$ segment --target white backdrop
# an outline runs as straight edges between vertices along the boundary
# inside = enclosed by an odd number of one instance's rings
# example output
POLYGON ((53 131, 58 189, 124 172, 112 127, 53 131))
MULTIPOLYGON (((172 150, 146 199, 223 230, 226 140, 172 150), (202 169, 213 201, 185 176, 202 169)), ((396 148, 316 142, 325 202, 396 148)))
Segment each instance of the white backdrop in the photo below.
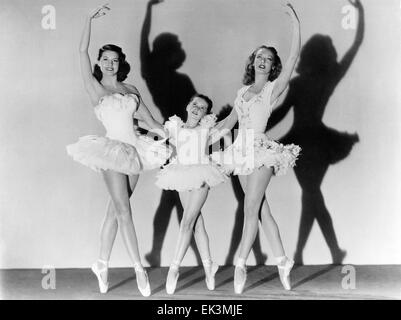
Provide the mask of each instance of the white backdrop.
MULTIPOLYGON (((44 264, 59 267, 87 267, 97 256, 99 245, 99 231, 107 200, 107 192, 100 175, 71 160, 65 152, 65 146, 85 134, 103 134, 103 128, 96 119, 83 87, 79 71, 78 46, 85 13, 102 3, 93 0, 72 1, 50 0, 2 0, 0 4, 0 86, 2 103, 0 109, 0 214, 1 268, 41 268, 44 264), (56 30, 44 30, 41 25, 43 6, 51 4, 56 8, 56 30)), ((339 131, 358 132, 360 139, 347 159, 329 168, 322 185, 326 205, 332 217, 340 246, 349 252, 344 263, 363 264, 401 264, 400 171, 400 69, 401 8, 398 0, 364 0, 365 16, 365 38, 351 67, 330 98, 322 121, 339 131)), ((259 44, 266 43, 276 46, 284 62, 289 53, 291 27, 288 17, 281 12, 280 1, 252 0, 168 0, 154 7, 150 42, 156 35, 167 31, 178 35, 188 58, 179 71, 190 76, 197 90, 211 96, 215 103, 215 113, 224 104, 233 102, 236 92, 240 88, 243 69, 247 56, 259 44)), ((127 81, 136 85, 154 115, 160 119, 160 115, 140 74, 139 65, 140 32, 146 9, 146 0, 110 0, 112 11, 107 16, 93 22, 90 54, 94 62, 99 47, 107 42, 122 46, 132 67, 127 81)), ((303 44, 316 33, 330 36, 340 59, 352 44, 356 30, 345 30, 341 23, 344 16, 342 9, 348 1, 292 0, 301 20, 303 44)), ((230 183, 212 189, 203 211, 211 243, 212 255, 218 263, 224 263, 229 247, 237 202, 230 183)), ((280 228, 285 247, 290 256, 295 252, 301 208, 301 190, 291 170, 286 176, 272 179, 268 195, 271 206, 280 228)), ((134 216, 142 256, 149 252, 152 244, 154 214, 160 199, 160 192, 154 184, 155 171, 142 174, 132 201, 134 216)), ((330 253, 319 228, 315 223, 304 253, 304 262, 308 264, 331 263, 330 253)), ((163 265, 168 265, 172 257, 179 224, 173 212, 161 254, 163 265)), ((118 236, 111 260, 111 266, 127 266, 131 263, 118 236)), ((285 134, 292 124, 292 112, 270 134, 277 139, 285 134)), ((272 263, 269 245, 261 235, 262 250, 269 255, 268 263, 272 263)), ((195 264, 195 257, 191 249, 184 260, 185 265, 195 264)), ((249 265, 256 261, 251 253, 249 265)))

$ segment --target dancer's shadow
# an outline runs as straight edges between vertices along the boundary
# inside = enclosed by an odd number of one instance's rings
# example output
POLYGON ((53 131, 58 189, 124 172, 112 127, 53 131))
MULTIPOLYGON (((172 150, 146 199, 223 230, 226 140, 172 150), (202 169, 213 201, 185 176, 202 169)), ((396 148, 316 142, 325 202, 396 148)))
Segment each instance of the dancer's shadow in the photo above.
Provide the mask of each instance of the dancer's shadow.
MULTIPOLYGON (((238 176, 231 175, 230 180, 234 193, 236 199, 238 204, 235 211, 234 222, 234 226, 232 231, 229 251, 225 261, 225 265, 234 265, 234 257, 240 243, 242 233, 242 229, 244 221, 244 193, 241 186, 238 176)), ((262 252, 260 242, 259 234, 258 234, 252 247, 256 262, 257 265, 264 265, 267 259, 267 255, 262 252)), ((232 106, 226 104, 220 111, 217 116, 218 120, 219 121, 225 118, 231 112, 232 106)), ((235 137, 238 127, 238 122, 231 132, 232 141, 234 141, 235 137)), ((219 141, 221 149, 228 147, 227 140, 219 141)))
POLYGON ((282 105, 272 112, 268 125, 268 130, 282 120, 289 110, 293 106, 294 118, 293 125, 287 134, 280 140, 286 144, 292 143, 300 145, 302 149, 301 154, 294 169, 296 177, 302 189, 302 209, 297 246, 294 259, 297 264, 304 264, 302 255, 314 221, 316 219, 330 250, 334 264, 341 264, 347 251, 340 250, 330 214, 326 207, 321 189, 321 184, 329 166, 334 164, 347 157, 355 143, 359 141, 359 135, 340 132, 326 126, 322 120, 328 101, 336 87, 348 70, 362 42, 364 31, 364 15, 363 8, 359 0, 356 0, 353 4, 359 12, 359 18, 355 40, 351 47, 340 62, 337 62, 337 53, 330 37, 317 34, 311 37, 302 50, 297 71, 299 75, 290 82, 288 94, 282 105))
MULTIPOLYGON (((177 115, 183 119, 186 119, 186 106, 191 97, 196 93, 194 86, 188 76, 177 71, 185 61, 186 55, 177 36, 170 33, 164 33, 160 34, 154 39, 152 52, 150 49, 149 40, 151 25, 152 6, 160 2, 157 0, 151 0, 148 3, 141 34, 140 56, 141 64, 141 74, 146 83, 155 104, 160 111, 165 121, 171 116, 177 115)), ((151 266, 160 266, 161 258, 161 251, 170 218, 173 210, 176 209, 178 216, 178 220, 181 221, 183 210, 179 198, 178 193, 174 191, 163 190, 161 196, 160 203, 156 211, 153 223, 154 231, 152 249, 145 257, 151 266)), ((201 264, 201 259, 197 250, 194 240, 191 240, 191 246, 195 253, 198 264, 201 264)))
POLYGON ((155 104, 160 111, 165 121, 171 116, 176 115, 184 119, 186 118, 186 106, 191 97, 197 92, 190 78, 186 75, 177 71, 183 64, 186 58, 186 54, 182 47, 177 35, 170 33, 161 33, 154 39, 152 52, 150 49, 149 36, 151 27, 152 9, 153 5, 160 2, 156 0, 152 0, 148 3, 144 22, 142 28, 140 49, 141 71, 142 76, 146 83, 155 104))

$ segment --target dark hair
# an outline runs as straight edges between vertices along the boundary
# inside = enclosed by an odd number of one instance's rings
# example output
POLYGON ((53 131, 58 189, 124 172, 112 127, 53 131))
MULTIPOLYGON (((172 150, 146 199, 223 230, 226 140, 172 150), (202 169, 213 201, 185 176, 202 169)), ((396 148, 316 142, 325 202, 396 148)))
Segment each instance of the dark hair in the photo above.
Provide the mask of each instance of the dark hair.
MULTIPOLYGON (((99 62, 102 56, 105 51, 112 51, 118 53, 119 67, 117 74, 117 81, 121 82, 125 80, 127 76, 130 71, 130 67, 129 63, 125 60, 126 56, 123 52, 121 47, 111 44, 106 44, 99 49, 98 57, 97 59, 99 62)), ((102 79, 103 75, 99 65, 95 63, 94 67, 93 76, 100 82, 102 79)))
POLYGON ((277 51, 274 47, 270 47, 263 45, 255 49, 252 53, 248 58, 246 63, 245 72, 243 79, 243 84, 246 85, 252 84, 255 80, 255 72, 254 67, 253 65, 255 60, 256 54, 261 48, 266 49, 272 52, 274 57, 274 59, 270 73, 268 79, 270 81, 277 79, 277 78, 281 72, 282 68, 281 60, 279 56, 278 55, 277 51))
POLYGON ((189 102, 190 102, 197 97, 202 99, 206 102, 208 106, 207 107, 207 112, 205 113, 209 114, 210 113, 213 106, 213 103, 211 99, 207 96, 202 94, 196 93, 196 94, 192 96, 189 102))

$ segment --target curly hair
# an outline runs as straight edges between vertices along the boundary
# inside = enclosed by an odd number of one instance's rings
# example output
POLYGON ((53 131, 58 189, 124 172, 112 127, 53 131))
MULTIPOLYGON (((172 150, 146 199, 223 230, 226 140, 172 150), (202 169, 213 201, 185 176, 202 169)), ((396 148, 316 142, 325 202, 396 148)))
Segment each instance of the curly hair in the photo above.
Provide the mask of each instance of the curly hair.
POLYGON ((210 113, 213 106, 213 102, 212 101, 208 96, 198 93, 196 93, 196 94, 192 96, 189 102, 189 104, 193 100, 198 97, 199 98, 203 99, 207 104, 207 109, 206 114, 208 114, 210 113))
POLYGON ((261 45, 253 51, 251 55, 249 56, 247 60, 245 69, 245 73, 243 77, 243 84, 246 85, 252 84, 255 80, 255 73, 254 66, 253 66, 257 52, 262 48, 268 50, 273 53, 274 59, 271 71, 269 75, 268 80, 271 81, 276 80, 279 75, 280 74, 282 69, 282 65, 280 57, 278 55, 277 50, 273 47, 269 47, 265 45, 261 45))
MULTIPOLYGON (((125 80, 127 76, 130 71, 130 66, 128 62, 126 60, 126 56, 123 52, 121 47, 111 44, 106 44, 99 49, 98 57, 97 59, 99 62, 102 56, 105 51, 112 51, 118 54, 119 66, 119 68, 117 74, 117 81, 121 82, 125 80)), ((102 80, 103 74, 98 64, 95 64, 94 67, 93 75, 97 80, 99 82, 102 80)))

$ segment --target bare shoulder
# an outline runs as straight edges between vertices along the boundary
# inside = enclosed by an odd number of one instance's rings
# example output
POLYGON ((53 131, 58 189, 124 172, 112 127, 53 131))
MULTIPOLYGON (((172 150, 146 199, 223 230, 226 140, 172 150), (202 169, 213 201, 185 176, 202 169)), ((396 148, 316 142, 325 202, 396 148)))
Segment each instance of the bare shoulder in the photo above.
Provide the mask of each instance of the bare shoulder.
POLYGON ((128 83, 123 83, 123 84, 130 93, 132 93, 136 94, 140 96, 140 93, 138 89, 133 85, 128 83))

